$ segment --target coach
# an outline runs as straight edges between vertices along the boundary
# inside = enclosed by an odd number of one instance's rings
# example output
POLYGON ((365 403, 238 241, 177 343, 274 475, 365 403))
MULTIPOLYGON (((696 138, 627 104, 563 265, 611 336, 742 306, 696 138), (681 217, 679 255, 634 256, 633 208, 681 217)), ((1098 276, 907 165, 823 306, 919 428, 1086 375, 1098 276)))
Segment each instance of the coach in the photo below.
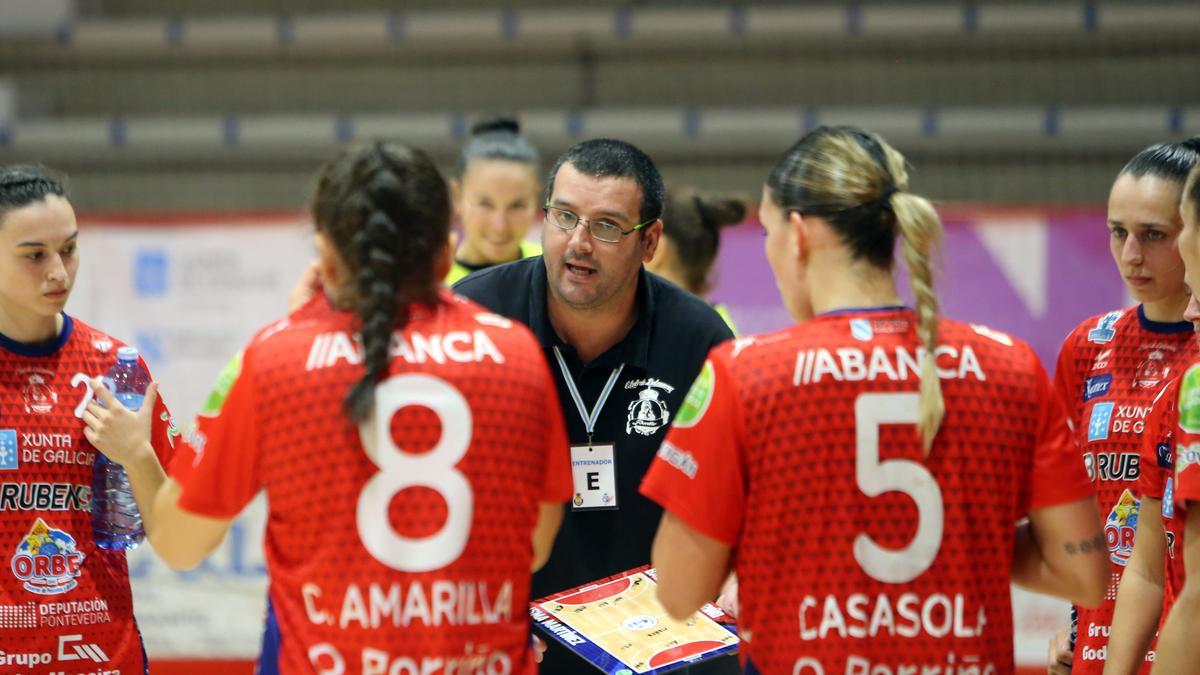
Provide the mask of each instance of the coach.
MULTIPOLYGON (((638 493, 639 485, 670 423, 711 348, 733 336, 720 316, 703 301, 643 269, 660 242, 665 191, 660 174, 647 154, 623 141, 600 139, 581 142, 560 156, 548 175, 543 232, 544 255, 480 271, 460 281, 453 290, 529 327, 540 342, 555 376, 568 434, 574 474, 574 493, 548 563, 534 576, 532 597, 537 598, 647 563, 662 509, 638 493)), ((580 665, 566 650, 551 644, 540 672, 551 675, 581 672, 580 665)))

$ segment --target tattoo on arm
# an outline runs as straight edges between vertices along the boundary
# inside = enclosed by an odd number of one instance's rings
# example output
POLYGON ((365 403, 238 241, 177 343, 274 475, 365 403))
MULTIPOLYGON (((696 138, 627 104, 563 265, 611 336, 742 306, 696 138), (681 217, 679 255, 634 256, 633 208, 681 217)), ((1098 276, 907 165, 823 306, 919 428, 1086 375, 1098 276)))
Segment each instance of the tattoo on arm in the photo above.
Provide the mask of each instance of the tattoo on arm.
POLYGON ((1102 552, 1107 550, 1106 541, 1104 535, 1098 535, 1092 539, 1075 542, 1067 542, 1064 546, 1065 552, 1070 555, 1083 554, 1087 554, 1095 552, 1102 552))

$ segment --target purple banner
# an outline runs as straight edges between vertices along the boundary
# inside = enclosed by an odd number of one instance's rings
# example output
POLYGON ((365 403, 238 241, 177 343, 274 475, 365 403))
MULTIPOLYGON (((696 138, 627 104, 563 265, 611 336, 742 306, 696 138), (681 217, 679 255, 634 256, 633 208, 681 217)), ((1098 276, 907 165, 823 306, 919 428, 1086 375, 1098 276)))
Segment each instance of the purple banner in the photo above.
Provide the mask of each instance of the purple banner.
MULTIPOLYGON (((1131 304, 1109 250, 1105 211, 1101 208, 992 208, 950 207, 942 209, 947 238, 935 264, 935 283, 943 315, 960 320, 984 324, 1030 342, 1050 372, 1065 334, 1089 316, 1131 304)), ((727 305, 742 334, 772 331, 792 323, 783 307, 763 250, 763 231, 756 221, 724 231, 711 300, 727 305)), ((911 303, 906 277, 898 275, 902 295, 911 303)))

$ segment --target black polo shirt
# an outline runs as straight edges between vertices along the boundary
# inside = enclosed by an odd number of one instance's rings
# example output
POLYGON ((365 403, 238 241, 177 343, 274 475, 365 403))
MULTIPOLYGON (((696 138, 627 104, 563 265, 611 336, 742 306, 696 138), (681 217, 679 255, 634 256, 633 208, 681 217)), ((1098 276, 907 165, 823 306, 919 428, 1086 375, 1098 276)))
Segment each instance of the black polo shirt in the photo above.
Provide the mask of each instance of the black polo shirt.
POLYGON ((474 273, 454 286, 454 290, 497 313, 528 325, 541 344, 555 377, 570 443, 587 443, 586 429, 552 350, 557 345, 578 388, 585 408, 591 410, 615 368, 625 366, 600 414, 592 441, 597 444, 613 443, 619 508, 615 510, 573 511, 569 504, 548 563, 534 575, 533 598, 539 597, 649 563, 651 544, 663 510, 637 491, 674 415, 713 346, 733 337, 725 322, 707 303, 662 278, 642 270, 638 279, 636 323, 622 340, 586 366, 552 329, 547 312, 547 271, 543 258, 538 256, 474 273))

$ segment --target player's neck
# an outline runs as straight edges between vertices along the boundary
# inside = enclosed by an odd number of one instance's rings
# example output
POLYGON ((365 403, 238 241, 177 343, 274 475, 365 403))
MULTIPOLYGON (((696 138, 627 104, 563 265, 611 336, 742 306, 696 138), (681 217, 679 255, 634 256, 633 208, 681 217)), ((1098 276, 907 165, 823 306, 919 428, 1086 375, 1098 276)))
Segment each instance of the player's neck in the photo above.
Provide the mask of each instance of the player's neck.
POLYGON ((819 314, 840 309, 894 306, 902 304, 890 271, 873 267, 863 263, 854 263, 848 268, 844 268, 839 272, 822 273, 819 269, 810 269, 807 276, 812 298, 813 312, 819 314))
POLYGON ((10 312, 0 307, 0 334, 16 342, 27 344, 37 344, 51 341, 59 335, 62 329, 63 321, 61 312, 50 317, 10 312))
POLYGON ((1175 296, 1170 296, 1156 301, 1143 303, 1143 311, 1146 318, 1151 321, 1162 323, 1170 323, 1184 321, 1183 316, 1189 301, 1190 295, 1184 294, 1175 296))
POLYGON ((636 283, 630 293, 614 302, 592 308, 579 308, 570 306, 552 292, 547 294, 547 309, 550 322, 557 335, 574 349, 583 363, 589 363, 620 342, 634 326, 637 318, 636 283))

